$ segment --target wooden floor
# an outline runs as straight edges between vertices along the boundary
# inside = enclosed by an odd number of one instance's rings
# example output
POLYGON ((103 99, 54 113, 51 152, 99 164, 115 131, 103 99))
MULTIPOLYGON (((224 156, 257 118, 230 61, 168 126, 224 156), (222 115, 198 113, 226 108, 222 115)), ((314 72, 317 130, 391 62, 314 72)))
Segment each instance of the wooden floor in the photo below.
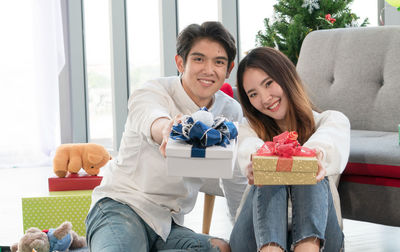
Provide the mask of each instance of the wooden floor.
MULTIPOLYGON (((53 174, 50 168, 20 168, 16 169, 0 169, 0 246, 7 246, 17 241, 23 235, 22 220, 21 196, 29 195, 42 195, 47 192, 47 177, 53 174)), ((396 252, 400 251, 400 227, 393 227, 344 219, 345 247, 345 252, 396 252)), ((232 227, 228 214, 225 198, 220 197, 216 197, 210 234, 228 240, 232 227)), ((185 217, 185 225, 197 232, 201 232, 202 224, 202 216, 204 195, 200 192, 195 208, 190 214, 185 217)))

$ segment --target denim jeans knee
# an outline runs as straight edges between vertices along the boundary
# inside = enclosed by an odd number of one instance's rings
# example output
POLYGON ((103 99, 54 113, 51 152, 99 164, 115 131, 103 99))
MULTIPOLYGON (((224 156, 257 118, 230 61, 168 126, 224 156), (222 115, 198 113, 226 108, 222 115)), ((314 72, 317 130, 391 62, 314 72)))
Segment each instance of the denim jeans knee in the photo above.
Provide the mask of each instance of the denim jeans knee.
POLYGON ((130 207, 122 203, 113 200, 109 198, 102 198, 91 210, 86 219, 86 238, 91 251, 101 252, 138 251, 149 251, 151 247, 151 240, 157 239, 157 235, 130 207))
POLYGON ((208 252, 219 251, 219 249, 212 246, 210 241, 213 237, 203 234, 198 234, 187 228, 177 225, 172 220, 171 231, 166 241, 163 241, 161 237, 157 235, 151 227, 147 225, 137 213, 129 206, 109 198, 104 198, 97 202, 86 218, 86 235, 89 248, 93 251, 99 252, 142 251, 200 251, 208 252))
POLYGON ((342 246, 344 237, 339 225, 337 219, 332 197, 329 186, 329 180, 326 178, 315 185, 291 186, 290 191, 293 208, 292 213, 292 226, 293 246, 297 243, 307 238, 313 237, 320 239, 322 251, 339 251, 341 246, 342 246))
POLYGON ((287 213, 288 201, 288 186, 273 185, 271 186, 266 186, 256 187, 255 192, 255 197, 253 197, 253 221, 257 246, 260 250, 265 244, 273 243, 287 251, 287 243, 288 235, 287 223, 288 217, 287 213))

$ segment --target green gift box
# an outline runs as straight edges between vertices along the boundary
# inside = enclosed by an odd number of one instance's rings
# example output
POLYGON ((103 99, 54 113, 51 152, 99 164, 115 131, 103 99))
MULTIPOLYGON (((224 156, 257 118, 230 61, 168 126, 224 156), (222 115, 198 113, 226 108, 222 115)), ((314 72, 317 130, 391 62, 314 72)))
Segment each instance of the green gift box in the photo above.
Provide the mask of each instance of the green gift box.
POLYGON ((48 196, 34 197, 23 197, 22 200, 23 226, 24 231, 31 227, 36 227, 43 230, 51 228, 55 228, 65 221, 69 221, 73 224, 73 229, 79 236, 85 236, 86 229, 84 222, 90 207, 92 190, 84 190, 80 191, 68 191, 50 192, 48 196))

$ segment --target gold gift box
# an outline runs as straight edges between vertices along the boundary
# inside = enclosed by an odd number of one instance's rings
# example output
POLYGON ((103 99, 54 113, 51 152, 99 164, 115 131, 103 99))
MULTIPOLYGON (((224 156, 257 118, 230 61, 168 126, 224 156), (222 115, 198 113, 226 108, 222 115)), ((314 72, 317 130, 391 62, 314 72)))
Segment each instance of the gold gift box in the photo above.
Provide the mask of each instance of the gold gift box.
POLYGON ((318 169, 318 160, 314 157, 298 157, 296 156, 292 157, 292 167, 291 171, 276 171, 279 157, 277 156, 261 156, 253 155, 252 162, 253 166, 254 180, 254 185, 299 185, 316 184, 316 176, 318 169))

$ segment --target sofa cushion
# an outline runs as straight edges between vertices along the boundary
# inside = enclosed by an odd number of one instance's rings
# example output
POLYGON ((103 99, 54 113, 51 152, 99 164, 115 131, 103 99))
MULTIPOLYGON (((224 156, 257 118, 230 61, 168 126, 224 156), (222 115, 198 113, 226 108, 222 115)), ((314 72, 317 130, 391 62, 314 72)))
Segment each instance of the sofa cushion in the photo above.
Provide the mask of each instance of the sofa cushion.
POLYGON ((322 110, 337 110, 343 112, 350 120, 352 129, 382 131, 396 131, 400 120, 399 106, 400 96, 400 52, 399 48, 400 34, 400 26, 384 26, 386 27, 348 28, 316 31, 309 33, 303 42, 297 66, 298 71, 307 89, 314 104, 322 110))
MULTIPOLYGON (((351 130, 351 140, 350 155, 349 162, 357 163, 361 163, 376 164, 385 165, 400 166, 400 153, 399 136, 399 132, 370 131, 364 130, 351 130)), ((400 172, 398 177, 400 178, 400 172)))
POLYGON ((400 148, 398 140, 399 136, 397 132, 370 131, 360 130, 351 130, 351 142, 349 163, 347 165, 341 180, 349 182, 374 185, 396 187, 400 187, 400 148))

